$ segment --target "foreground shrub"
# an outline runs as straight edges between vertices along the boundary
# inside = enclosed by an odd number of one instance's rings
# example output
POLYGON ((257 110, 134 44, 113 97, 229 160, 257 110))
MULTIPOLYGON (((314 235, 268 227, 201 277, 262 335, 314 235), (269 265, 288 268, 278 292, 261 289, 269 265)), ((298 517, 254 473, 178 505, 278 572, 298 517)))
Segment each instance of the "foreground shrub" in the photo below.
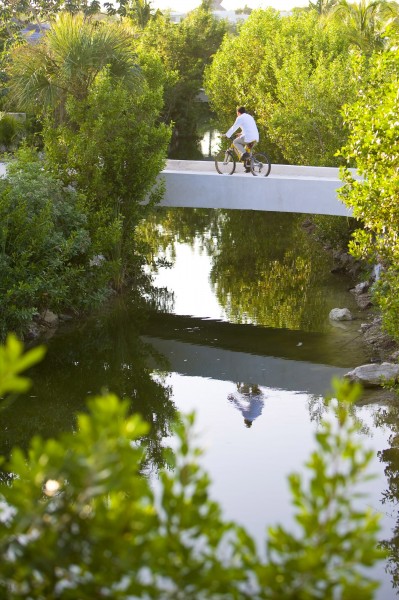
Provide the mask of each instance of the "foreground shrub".
MULTIPOLYGON (((220 506, 209 497, 209 478, 199 464, 200 450, 191 444, 193 417, 183 417, 176 426, 177 448, 174 454, 168 452, 169 470, 161 471, 155 486, 140 472, 145 450, 139 443, 149 428, 138 415, 128 416, 128 402, 109 395, 91 400, 88 414, 79 414, 77 433, 68 433, 55 440, 33 439, 28 455, 16 448, 6 467, 14 481, 0 487, 0 559, 0 597, 11 600, 19 598, 70 598, 83 600, 104 597, 125 599, 132 598, 192 599, 207 598, 295 599, 372 598, 377 584, 367 578, 365 569, 382 556, 377 547, 378 516, 354 505, 354 496, 364 479, 371 456, 354 437, 359 427, 351 418, 349 407, 360 391, 346 383, 336 383, 334 388, 339 403, 332 402, 336 419, 323 423, 316 436, 317 447, 307 464, 306 484, 300 475, 291 475, 290 484, 298 529, 295 536, 281 526, 270 530, 266 561, 258 555, 254 540, 240 526, 224 520, 220 506)), ((0 393, 17 389, 20 383, 22 348, 12 337, 0 354, 0 393)), ((28 353, 26 365, 33 363, 38 357, 28 353)))
POLYGON ((103 296, 104 289, 101 283, 101 267, 89 267, 91 242, 86 223, 86 217, 81 208, 82 198, 71 188, 65 188, 58 179, 49 173, 34 151, 22 149, 19 153, 16 161, 9 163, 6 178, 0 179, 0 338, 4 338, 7 331, 22 332, 35 315, 48 308, 55 310, 78 310, 94 304, 103 296))

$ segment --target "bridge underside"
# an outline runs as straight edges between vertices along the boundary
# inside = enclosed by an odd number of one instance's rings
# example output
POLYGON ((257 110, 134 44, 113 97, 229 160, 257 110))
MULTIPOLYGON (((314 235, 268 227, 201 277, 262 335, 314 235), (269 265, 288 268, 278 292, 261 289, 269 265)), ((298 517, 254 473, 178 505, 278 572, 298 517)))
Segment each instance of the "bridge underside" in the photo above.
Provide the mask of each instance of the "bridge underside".
POLYGON ((166 168, 159 176, 165 183, 165 193, 161 206, 251 210, 350 216, 352 211, 337 199, 337 191, 343 184, 338 175, 338 169, 323 167, 306 167, 279 165, 272 165, 271 173, 267 178, 254 176, 245 173, 242 163, 237 165, 236 173, 232 175, 218 175, 212 161, 177 161, 169 160, 166 168))

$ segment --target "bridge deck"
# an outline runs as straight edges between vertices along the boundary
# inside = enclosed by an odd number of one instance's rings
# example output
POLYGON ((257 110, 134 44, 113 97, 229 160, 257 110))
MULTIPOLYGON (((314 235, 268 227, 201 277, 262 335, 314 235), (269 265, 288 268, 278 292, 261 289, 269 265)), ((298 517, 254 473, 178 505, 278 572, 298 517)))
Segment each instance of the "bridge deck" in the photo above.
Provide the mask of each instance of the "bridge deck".
POLYGON ((277 165, 273 165, 269 178, 256 177, 245 173, 242 165, 238 163, 236 171, 233 175, 220 175, 216 172, 213 161, 196 161, 168 160, 166 167, 160 176, 165 182, 165 195, 161 205, 203 208, 238 209, 350 216, 352 211, 337 199, 337 191, 343 184, 339 177, 338 168, 277 165))

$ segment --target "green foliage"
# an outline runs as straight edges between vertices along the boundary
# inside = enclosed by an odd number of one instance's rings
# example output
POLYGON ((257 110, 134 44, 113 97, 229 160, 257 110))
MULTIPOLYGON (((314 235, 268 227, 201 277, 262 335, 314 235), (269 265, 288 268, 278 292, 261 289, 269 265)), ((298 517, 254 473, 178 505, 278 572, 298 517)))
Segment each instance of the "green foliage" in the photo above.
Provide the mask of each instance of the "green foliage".
POLYGON ((210 63, 212 57, 218 48, 227 29, 227 22, 219 20, 212 14, 210 2, 204 0, 199 7, 192 11, 179 23, 173 23, 168 15, 159 15, 156 19, 152 19, 143 32, 140 41, 145 52, 155 52, 160 58, 164 66, 167 77, 165 92, 165 106, 163 112, 163 118, 166 123, 173 122, 175 137, 194 137, 197 133, 197 124, 204 107, 197 100, 197 96, 203 86, 203 74, 206 65, 210 63))
POLYGON ((58 309, 80 309, 95 304, 104 292, 101 281, 101 268, 89 268, 88 262, 91 250, 91 242, 83 209, 83 198, 71 188, 66 189, 60 180, 51 175, 33 151, 21 149, 16 160, 8 164, 7 177, 0 180, 0 314, 0 337, 4 337, 8 331, 22 332, 36 314, 47 308, 58 309))
MULTIPOLYGON (((83 600, 106 595, 115 598, 249 598, 253 599, 292 598, 300 599, 372 598, 377 584, 366 577, 365 570, 384 555, 376 546, 379 516, 353 505, 360 485, 367 477, 367 469, 371 456, 355 438, 359 426, 350 418, 350 405, 358 398, 359 388, 335 381, 335 418, 322 424, 316 436, 317 447, 307 463, 309 477, 290 476, 290 485, 299 533, 294 535, 281 526, 270 530, 266 562, 258 555, 255 544, 244 529, 223 519, 221 507, 209 497, 209 478, 199 464, 201 451, 192 444, 193 417, 184 417, 176 425, 177 448, 173 454, 168 450, 167 462, 172 469, 162 471, 155 489, 140 471, 145 452, 139 443, 148 432, 148 426, 138 415, 128 416, 128 401, 121 402, 111 394, 93 399, 89 404, 89 414, 79 414, 76 432, 63 434, 58 440, 33 439, 27 456, 17 447, 6 465, 14 480, 0 487, 0 553, 1 557, 0 594, 10 600, 21 598, 79 598, 83 600)), ((28 367, 38 356, 22 357, 16 340, 10 340, 6 352, 9 358, 8 371, 20 372, 21 360, 28 367)), ((8 374, 0 360, 0 386, 3 390, 8 374)))
POLYGON ((398 166, 399 162, 398 144, 399 140, 399 129, 397 117, 399 109, 399 103, 397 91, 399 82, 399 52, 395 45, 372 59, 370 65, 360 66, 358 79, 359 93, 357 102, 345 108, 345 119, 350 131, 349 141, 341 152, 349 164, 356 164, 358 172, 362 179, 356 179, 348 169, 343 170, 343 178, 346 185, 340 190, 340 197, 353 211, 353 215, 364 227, 356 232, 349 248, 354 256, 368 261, 372 264, 381 263, 383 267, 382 275, 377 287, 378 292, 376 298, 383 311, 384 325, 391 334, 399 339, 399 315, 398 308, 399 274, 398 270, 399 250, 397 234, 399 226, 399 207, 397 202, 399 186, 398 166))
POLYGON ((15 24, 20 27, 26 24, 34 22, 36 23, 46 21, 54 17, 60 12, 65 12, 73 14, 82 13, 86 16, 94 15, 100 11, 101 3, 97 0, 36 0, 33 2, 29 0, 17 0, 12 2, 2 2, 0 9, 0 22, 4 23, 8 26, 15 24))
POLYGON ((399 7, 397 3, 385 0, 360 0, 357 2, 348 2, 348 0, 338 0, 331 10, 330 15, 339 24, 350 43, 361 50, 364 54, 370 56, 374 51, 382 49, 385 44, 385 38, 398 30, 399 7))
POLYGON ((66 13, 60 15, 46 34, 37 44, 23 44, 12 48, 11 61, 8 72, 10 79, 9 84, 9 95, 19 108, 30 110, 41 115, 49 110, 55 111, 56 120, 62 123, 65 118, 65 104, 67 97, 71 96, 79 101, 85 99, 97 77, 103 69, 107 69, 114 81, 123 80, 125 87, 134 93, 139 85, 140 75, 136 55, 132 47, 130 31, 121 25, 103 22, 99 24, 86 19, 81 15, 73 16, 66 13))
POLYGON ((109 15, 119 14, 122 18, 127 18, 136 26, 142 29, 147 25, 149 21, 159 15, 159 11, 154 12, 151 5, 152 3, 145 0, 117 0, 117 2, 104 2, 104 5, 109 15))
POLYGON ((277 11, 270 9, 254 11, 240 29, 238 36, 225 38, 211 65, 205 72, 205 89, 219 118, 222 131, 226 131, 235 113, 235 107, 239 104, 245 105, 256 117, 260 130, 262 147, 272 156, 274 162, 282 161, 295 164, 334 165, 339 164, 335 154, 347 137, 340 111, 343 103, 352 101, 355 91, 352 62, 348 49, 349 43, 334 22, 326 23, 321 21, 316 11, 298 11, 289 17, 281 17, 277 11))
POLYGON ((324 15, 329 13, 329 12, 334 6, 337 2, 337 0, 316 0, 315 2, 309 1, 309 8, 310 8, 317 11, 319 15, 324 15))
POLYGON ((31 383, 29 379, 21 374, 42 359, 45 353, 44 346, 39 346, 34 348, 25 353, 23 351, 23 345, 13 334, 9 334, 4 345, 0 345, 0 397, 11 392, 16 393, 22 393, 27 391, 30 387, 31 383))
POLYGON ((13 116, 6 113, 0 113, 0 147, 7 151, 12 150, 17 144, 20 139, 22 134, 24 130, 24 124, 18 119, 13 116))
POLYGON ((85 193, 86 201, 85 207, 95 254, 102 254, 107 260, 107 268, 116 288, 120 288, 137 270, 140 265, 133 236, 136 225, 158 198, 162 188, 156 186, 156 177, 163 167, 170 135, 168 127, 156 122, 162 106, 162 75, 160 62, 150 57, 142 57, 142 71, 144 75, 140 88, 133 95, 122 81, 117 85, 106 70, 93 84, 85 101, 69 98, 66 107, 68 122, 55 128, 51 119, 45 123, 44 136, 48 159, 56 171, 61 174, 65 183, 72 184, 85 193), (151 200, 148 205, 141 204, 146 198, 151 200))
POLYGON ((348 217, 344 219, 341 217, 325 215, 312 215, 311 220, 315 227, 314 236, 323 244, 325 244, 334 249, 347 252, 349 243, 352 235, 359 225, 357 220, 348 217))
MULTIPOLYGON (((2 301, 6 308, 4 315, 8 327, 21 331, 37 312, 47 306, 53 308, 95 306, 104 296, 104 284, 110 282, 119 289, 139 273, 142 265, 141 250, 133 240, 136 224, 159 199, 163 187, 156 185, 156 177, 163 167, 170 135, 169 127, 158 123, 163 104, 163 86, 165 78, 161 63, 155 56, 143 53, 140 59, 134 48, 131 30, 117 24, 107 23, 96 24, 79 15, 62 14, 53 25, 49 33, 36 45, 23 45, 13 50, 10 71, 10 91, 16 102, 29 106, 34 106, 41 125, 46 161, 43 178, 50 172, 59 189, 57 193, 76 200, 76 210, 69 209, 70 199, 62 203, 63 210, 76 220, 76 230, 70 242, 60 245, 46 241, 52 221, 45 212, 52 213, 54 205, 47 196, 46 184, 38 182, 45 190, 41 198, 44 208, 38 202, 19 206, 19 213, 13 212, 13 218, 24 222, 35 207, 39 211, 34 230, 23 227, 14 242, 14 255, 18 244, 30 248, 10 266, 8 257, 4 269, 10 269, 1 284, 6 293, 2 301), (49 248, 48 253, 35 262, 29 244, 49 248), (91 256, 99 265, 89 263, 87 254, 90 247, 91 256), (62 254, 49 253, 52 245, 62 254), (16 274, 16 264, 22 273, 16 274)), ((11 240, 6 219, 3 239, 11 240)), ((28 179, 24 182, 21 175, 18 185, 29 187, 28 179)), ((35 169, 40 176, 40 164, 35 169)), ((72 236, 69 229, 65 237, 72 236)))

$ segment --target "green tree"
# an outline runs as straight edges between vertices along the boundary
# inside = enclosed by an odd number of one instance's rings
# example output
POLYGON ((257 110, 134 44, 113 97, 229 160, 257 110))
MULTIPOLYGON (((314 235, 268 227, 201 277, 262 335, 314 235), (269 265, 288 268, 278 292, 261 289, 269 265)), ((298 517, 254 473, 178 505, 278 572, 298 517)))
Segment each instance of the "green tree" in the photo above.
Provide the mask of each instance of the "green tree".
POLYGON ((309 8, 316 10, 317 12, 320 16, 328 14, 337 2, 337 0, 316 0, 316 2, 313 2, 309 1, 309 8))
POLYGON ((168 14, 159 16, 151 20, 143 32, 141 42, 144 51, 156 53, 162 61, 168 78, 165 91, 165 106, 163 112, 163 118, 166 123, 174 123, 173 140, 175 148, 186 138, 195 138, 198 134, 198 124, 206 107, 203 103, 198 101, 198 95, 203 85, 203 74, 205 68, 218 48, 227 29, 227 22, 215 18, 211 10, 210 2, 206 0, 196 9, 192 11, 179 23, 173 23, 168 14))
MULTIPOLYGON (((193 417, 183 417, 176 425, 177 450, 168 454, 169 470, 161 470, 155 491, 140 469, 146 451, 139 444, 149 427, 138 415, 128 416, 128 404, 109 394, 92 400, 89 404, 90 414, 79 414, 76 432, 62 435, 58 440, 33 439, 27 456, 17 447, 6 466, 14 479, 0 487, 0 514, 3 526, 0 530, 0 595, 11 600, 28 596, 32 598, 91 598, 106 594, 114 598, 227 598, 269 599, 273 598, 320 599, 359 597, 371 599, 378 583, 367 577, 365 570, 384 555, 377 547, 378 516, 353 505, 354 495, 366 477, 371 454, 363 449, 354 436, 360 427, 350 418, 350 406, 358 396, 359 388, 336 382, 334 392, 339 401, 335 406, 335 419, 323 422, 316 436, 317 446, 307 464, 308 478, 295 474, 290 477, 290 485, 299 533, 293 535, 281 526, 270 530, 266 561, 258 555, 255 543, 244 529, 224 519, 220 507, 209 495, 210 480, 198 462, 202 451, 192 445, 193 417)), ((12 339, 0 354, 0 391, 18 391, 21 362, 29 366, 38 356, 21 357, 21 347, 12 339)))
POLYGON ((105 2, 104 5, 108 14, 113 15, 119 14, 122 18, 127 18, 135 25, 142 29, 146 26, 151 19, 161 14, 160 11, 154 11, 152 7, 152 2, 148 2, 147 0, 119 0, 115 3, 105 2))
POLYGON ((108 69, 109 75, 116 81, 123 81, 133 94, 139 86, 140 72, 136 54, 133 49, 131 34, 128 30, 117 24, 104 23, 100 24, 85 20, 82 15, 73 16, 65 13, 58 16, 48 33, 36 45, 24 44, 14 48, 11 54, 11 64, 9 68, 9 92, 13 103, 19 108, 45 115, 51 108, 56 116, 56 122, 63 122, 66 116, 65 105, 67 97, 71 96, 77 100, 85 100, 96 79, 104 69, 108 69))
POLYGON ((235 113, 233 108, 238 104, 244 104, 254 115, 259 125, 261 138, 260 145, 271 155, 273 162, 286 162, 295 164, 336 165, 338 160, 334 155, 346 138, 341 111, 342 103, 351 101, 355 93, 355 83, 351 59, 347 49, 349 44, 335 23, 324 24, 316 11, 299 11, 288 17, 282 17, 275 11, 270 9, 266 11, 254 11, 240 29, 238 36, 225 38, 205 76, 205 88, 210 98, 211 104, 219 118, 222 131, 226 131, 235 113))
POLYGON ((7 23, 10 27, 14 21, 21 27, 26 24, 32 22, 39 25, 44 22, 47 22, 60 12, 67 12, 71 14, 76 14, 80 12, 87 16, 95 14, 100 12, 101 4, 99 0, 15 0, 11 2, 2 2, 0 6, 0 22, 7 23))
POLYGON ((360 179, 354 177, 352 172, 346 168, 342 173, 345 184, 339 196, 353 211, 353 216, 359 220, 362 227, 356 231, 349 248, 355 257, 368 261, 370 265, 379 263, 384 267, 381 276, 375 287, 375 299, 382 310, 384 327, 398 339, 399 335, 399 270, 399 250, 397 238, 399 226, 399 208, 398 204, 399 180, 398 174, 399 158, 398 146, 399 140, 399 129, 397 117, 399 109, 398 91, 399 79, 399 52, 394 41, 391 47, 384 52, 373 57, 370 64, 359 68, 358 79, 359 94, 357 102, 345 108, 345 119, 350 131, 348 142, 341 152, 349 164, 355 164, 360 179))
POLYGON ((139 90, 133 96, 123 83, 116 85, 106 71, 96 81, 84 102, 70 98, 66 108, 72 126, 67 122, 55 129, 50 120, 45 123, 44 136, 48 158, 61 174, 65 183, 76 185, 86 196, 86 207, 95 253, 103 255, 107 261, 114 287, 119 289, 136 276, 141 267, 141 255, 134 239, 135 226, 160 197, 162 188, 156 185, 156 177, 163 167, 170 135, 168 127, 156 121, 163 105, 160 63, 144 57, 141 64, 146 75, 139 90))
POLYGON ((122 26, 106 23, 97 25, 79 16, 62 14, 42 41, 33 47, 27 45, 13 50, 10 87, 14 99, 20 104, 39 107, 47 162, 65 184, 75 187, 85 194, 85 208, 94 254, 101 256, 115 288, 119 289, 141 269, 141 261, 138 250, 133 240, 135 226, 151 205, 159 198, 160 188, 155 189, 156 177, 163 166, 170 136, 168 127, 158 122, 163 103, 163 88, 164 76, 159 59, 143 54, 140 59, 134 50, 132 33, 122 26), (141 201, 150 200, 145 207, 141 201))
POLYGON ((361 0, 358 2, 348 2, 348 0, 339 0, 334 7, 330 14, 333 18, 338 20, 343 31, 348 38, 350 42, 356 46, 368 56, 375 50, 381 49, 384 44, 384 35, 389 27, 395 24, 397 28, 399 13, 399 7, 397 3, 383 0, 361 0))

